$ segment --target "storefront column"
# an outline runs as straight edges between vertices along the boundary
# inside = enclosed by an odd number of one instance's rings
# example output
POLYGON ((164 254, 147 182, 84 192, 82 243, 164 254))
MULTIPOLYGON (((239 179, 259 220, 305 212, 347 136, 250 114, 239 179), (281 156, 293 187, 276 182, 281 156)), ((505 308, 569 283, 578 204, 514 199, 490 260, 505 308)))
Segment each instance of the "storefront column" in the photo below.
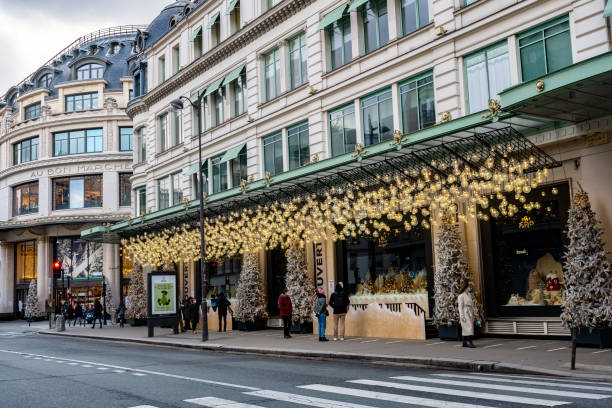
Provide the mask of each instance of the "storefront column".
POLYGON ((476 217, 468 217, 468 223, 461 222, 462 238, 464 244, 466 248, 466 254, 468 265, 468 270, 473 282, 475 294, 479 295, 482 302, 482 271, 480 241, 479 222, 476 217))
POLYGON ((36 240, 37 248, 37 287, 40 310, 45 311, 44 302, 47 298, 51 297, 52 273, 50 272, 51 268, 53 251, 51 245, 51 239, 48 237, 43 237, 36 240))
POLYGON ((115 307, 117 306, 121 296, 120 291, 120 278, 118 245, 114 244, 103 244, 103 272, 107 285, 107 290, 111 293, 115 307))
POLYGON ((3 242, 0 246, 0 314, 12 314, 14 311, 14 291, 15 287, 14 274, 14 244, 3 242))

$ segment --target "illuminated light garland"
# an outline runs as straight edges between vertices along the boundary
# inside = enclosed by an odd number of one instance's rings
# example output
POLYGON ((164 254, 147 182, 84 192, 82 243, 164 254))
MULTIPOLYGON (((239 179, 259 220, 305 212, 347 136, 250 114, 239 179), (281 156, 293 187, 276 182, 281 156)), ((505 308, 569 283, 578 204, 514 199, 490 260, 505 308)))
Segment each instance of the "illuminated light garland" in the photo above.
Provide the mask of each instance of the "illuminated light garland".
MULTIPOLYGON (((536 160, 532 157, 521 162, 505 158, 498 161, 489 156, 477 170, 454 160, 451 164, 433 163, 445 170, 446 176, 435 173, 427 166, 410 171, 406 170, 402 176, 378 176, 385 184, 370 190, 364 182, 354 183, 342 188, 335 187, 326 192, 293 199, 287 202, 272 202, 265 206, 245 209, 206 219, 204 224, 207 260, 222 260, 249 252, 279 248, 287 249, 292 243, 302 248, 306 242, 333 241, 361 237, 379 240, 388 236, 393 226, 398 224, 409 230, 419 226, 431 228, 433 212, 446 209, 458 213, 458 219, 468 223, 469 218, 488 219, 515 215, 521 207, 528 211, 541 207, 539 203, 527 202, 525 195, 543 183, 548 173, 547 168, 528 174, 524 173, 536 160), (458 211, 460 201, 465 203, 466 212, 458 211), (505 194, 509 194, 514 202, 509 202, 505 194), (497 199, 496 207, 492 207, 493 199, 497 199)), ((121 242, 139 264, 158 267, 171 262, 193 262, 200 259, 200 230, 186 224, 154 233, 147 233, 121 242)))

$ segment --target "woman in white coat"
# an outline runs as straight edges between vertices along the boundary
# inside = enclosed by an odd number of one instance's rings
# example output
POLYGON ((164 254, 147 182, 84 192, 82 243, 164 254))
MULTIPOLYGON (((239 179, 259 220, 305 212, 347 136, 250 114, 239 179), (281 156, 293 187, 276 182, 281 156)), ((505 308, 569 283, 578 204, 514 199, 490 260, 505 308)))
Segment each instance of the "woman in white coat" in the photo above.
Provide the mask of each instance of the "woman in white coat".
POLYGON ((463 347, 476 348, 472 341, 474 334, 474 322, 475 318, 474 314, 475 306, 475 302, 469 282, 466 281, 461 287, 458 298, 458 307, 461 327, 462 331, 463 347))

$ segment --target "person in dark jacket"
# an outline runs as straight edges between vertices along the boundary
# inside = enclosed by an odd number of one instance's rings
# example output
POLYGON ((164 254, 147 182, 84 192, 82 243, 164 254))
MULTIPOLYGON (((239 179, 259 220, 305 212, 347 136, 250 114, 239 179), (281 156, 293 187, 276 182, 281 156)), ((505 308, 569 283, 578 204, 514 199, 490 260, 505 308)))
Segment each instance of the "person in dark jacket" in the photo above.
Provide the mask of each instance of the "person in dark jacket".
POLYGON ((182 331, 191 330, 190 323, 189 311, 190 303, 190 298, 186 296, 185 295, 181 308, 182 315, 184 323, 184 330, 182 331))
POLYGON ((317 296, 317 300, 315 304, 314 309, 315 314, 318 319, 319 341, 329 341, 325 336, 326 324, 326 318, 328 314, 327 309, 327 305, 326 296, 323 288, 318 288, 316 295, 317 296))
POLYGON ((280 316, 283 320, 284 336, 285 339, 291 338, 290 331, 292 316, 292 303, 290 298, 288 294, 288 290, 284 289, 281 294, 278 300, 278 306, 280 310, 280 316))
POLYGON ((83 309, 80 303, 78 301, 75 305, 74 311, 74 315, 73 326, 76 326, 77 319, 78 320, 80 325, 84 325, 84 321, 83 320, 84 314, 83 309))
POLYGON ((334 321, 334 341, 338 340, 338 326, 340 326, 340 335, 339 339, 342 341, 344 340, 345 328, 345 320, 347 312, 347 309, 350 303, 348 296, 343 289, 342 282, 337 282, 334 293, 331 295, 329 303, 333 310, 334 316, 333 323, 334 321))
POLYGON ((193 331, 193 334, 197 334, 197 327, 199 320, 199 306, 195 298, 192 297, 188 308, 189 320, 191 324, 191 327, 193 331))
POLYGON ((119 306, 116 311, 118 322, 119 320, 120 328, 122 328, 124 327, 125 318, 125 314, 126 310, 124 305, 122 301, 119 305, 119 306))
POLYGON ((219 326, 219 332, 222 332, 222 321, 223 319, 223 332, 227 331, 226 330, 227 324, 227 317, 228 309, 231 305, 231 304, 222 291, 216 298, 216 306, 218 314, 219 326))
POLYGON ((100 329, 102 329, 102 320, 103 308, 99 300, 97 298, 95 301, 93 313, 93 324, 91 328, 92 329, 94 329, 96 324, 96 320, 98 320, 100 324, 100 329))
POLYGON ((74 319, 75 311, 73 307, 72 303, 68 302, 67 301, 66 306, 64 313, 65 319, 68 323, 68 325, 69 327, 71 323, 74 319))

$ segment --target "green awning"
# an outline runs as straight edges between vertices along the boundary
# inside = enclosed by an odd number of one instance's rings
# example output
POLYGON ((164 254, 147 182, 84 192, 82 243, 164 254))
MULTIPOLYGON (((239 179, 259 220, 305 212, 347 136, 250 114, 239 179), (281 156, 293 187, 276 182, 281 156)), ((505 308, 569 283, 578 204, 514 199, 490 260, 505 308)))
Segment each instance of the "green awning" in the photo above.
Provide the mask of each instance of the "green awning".
POLYGON ((215 23, 219 17, 220 12, 216 12, 211 18, 208 24, 208 28, 215 24, 215 23))
POLYGON ((203 92, 204 90, 205 89, 201 89, 201 90, 193 94, 190 98, 190 99, 192 103, 196 103, 198 99, 199 94, 203 92))
POLYGON ((205 94, 204 95, 205 97, 209 95, 218 90, 222 83, 224 79, 224 77, 221 77, 213 82, 207 89, 205 94))
POLYGON ((202 26, 198 26, 193 32, 189 39, 190 41, 194 41, 194 40, 199 33, 201 32, 202 28, 202 26))
POLYGON ((232 12, 239 0, 233 0, 228 6, 227 10, 226 10, 225 14, 230 14, 232 12))
POLYGON ((342 4, 341 6, 335 9, 323 17, 320 22, 318 26, 319 31, 320 30, 325 28, 328 26, 341 18, 344 12, 348 5, 346 4, 342 4))
MULTIPOLYGON (((198 172, 198 167, 197 163, 194 163, 189 166, 183 169, 183 174, 187 176, 189 176, 198 172)), ((206 166, 207 164, 207 160, 204 160, 202 164, 202 166, 206 166)))
POLYGON ((240 153, 245 146, 246 144, 244 143, 242 144, 234 147, 226 151, 226 153, 222 156, 221 161, 223 163, 234 159, 237 158, 240 153))
POLYGON ((354 11, 355 10, 362 5, 368 2, 368 0, 355 0, 350 6, 348 10, 348 12, 354 11))
POLYGON ((612 0, 608 0, 604 10, 603 17, 606 18, 612 16, 612 0))
POLYGON ((245 65, 243 65, 239 67, 230 72, 225 78, 222 85, 224 86, 229 83, 237 79, 242 71, 244 69, 245 65))

